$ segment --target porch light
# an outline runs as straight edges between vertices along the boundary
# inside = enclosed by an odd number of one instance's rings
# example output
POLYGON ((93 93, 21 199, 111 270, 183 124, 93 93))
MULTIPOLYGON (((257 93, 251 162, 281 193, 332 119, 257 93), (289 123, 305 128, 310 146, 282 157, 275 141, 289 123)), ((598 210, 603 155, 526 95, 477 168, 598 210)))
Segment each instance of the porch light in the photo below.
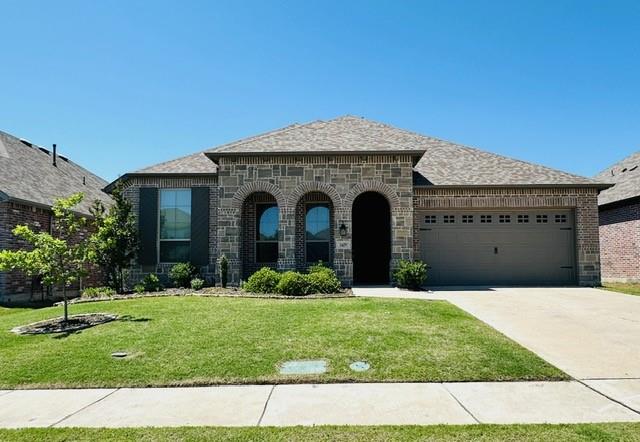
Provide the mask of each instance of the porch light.
POLYGON ((345 224, 344 223, 340 225, 339 230, 340 236, 345 237, 347 233, 347 228, 345 224))

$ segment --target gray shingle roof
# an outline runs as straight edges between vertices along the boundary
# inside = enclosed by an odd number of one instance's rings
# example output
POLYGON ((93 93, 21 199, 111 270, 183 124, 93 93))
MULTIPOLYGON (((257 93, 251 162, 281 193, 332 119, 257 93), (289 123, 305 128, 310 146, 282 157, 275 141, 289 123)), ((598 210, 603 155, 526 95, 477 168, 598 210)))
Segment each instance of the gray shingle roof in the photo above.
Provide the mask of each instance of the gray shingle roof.
POLYGON ((213 174, 217 173, 217 165, 207 157, 204 152, 199 152, 194 154, 193 154, 147 167, 133 172, 133 174, 213 174))
POLYGON ((388 125, 352 116, 345 116, 326 121, 320 120, 304 124, 296 124, 277 130, 223 145, 208 151, 211 156, 248 153, 255 154, 336 153, 383 152, 414 152, 418 155, 423 148, 410 142, 411 134, 405 131, 401 131, 388 125))
POLYGON ((297 124, 223 145, 209 150, 140 170, 133 174, 182 173, 216 173, 214 162, 207 163, 204 155, 214 158, 227 155, 320 154, 387 152, 406 152, 421 158, 415 168, 414 176, 416 185, 476 186, 481 185, 598 185, 594 180, 542 166, 506 157, 466 146, 419 134, 359 117, 344 116, 326 121, 321 120, 303 124, 297 124))
POLYGON ((64 157, 58 156, 56 168, 52 163, 52 153, 35 145, 31 146, 11 135, 0 131, 0 192, 4 198, 34 203, 41 206, 51 207, 57 198, 66 197, 77 192, 83 192, 85 196, 84 201, 76 208, 80 213, 88 214, 91 205, 96 198, 110 205, 111 198, 101 190, 108 182, 64 157))
POLYGON ((605 169, 593 178, 598 181, 615 184, 609 189, 602 191, 599 196, 599 205, 602 205, 640 196, 640 151, 634 153, 617 163, 605 169))

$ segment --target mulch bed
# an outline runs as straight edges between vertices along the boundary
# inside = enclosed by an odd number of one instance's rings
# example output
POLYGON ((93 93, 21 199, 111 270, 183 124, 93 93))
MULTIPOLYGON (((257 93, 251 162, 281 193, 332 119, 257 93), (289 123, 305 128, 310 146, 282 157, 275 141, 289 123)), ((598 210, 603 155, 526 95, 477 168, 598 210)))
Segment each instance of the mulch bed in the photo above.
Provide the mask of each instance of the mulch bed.
MULTIPOLYGON (((78 298, 68 301, 71 304, 94 302, 143 298, 152 297, 179 296, 221 297, 255 298, 278 299, 299 299, 297 300, 312 299, 343 298, 354 296, 351 289, 346 289, 339 293, 333 294, 314 294, 302 296, 286 296, 274 294, 263 294, 247 292, 235 287, 226 288, 218 287, 207 287, 195 292, 193 289, 175 288, 169 288, 159 292, 132 293, 107 297, 78 298)), ((55 305, 60 305, 63 303, 58 303, 55 305)))
POLYGON ((15 327, 11 331, 16 334, 21 335, 46 334, 59 333, 68 333, 84 329, 112 321, 117 319, 117 315, 102 313, 93 313, 91 314, 83 314, 73 315, 69 317, 68 321, 64 321, 63 317, 50 319, 22 326, 15 327))

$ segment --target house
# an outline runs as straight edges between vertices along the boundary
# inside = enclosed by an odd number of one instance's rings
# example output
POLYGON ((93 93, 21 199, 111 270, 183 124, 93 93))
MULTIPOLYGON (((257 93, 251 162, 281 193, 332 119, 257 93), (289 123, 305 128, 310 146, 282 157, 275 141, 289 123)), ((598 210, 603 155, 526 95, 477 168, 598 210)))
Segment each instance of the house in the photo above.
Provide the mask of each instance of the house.
POLYGON ((598 181, 612 183, 613 187, 603 191, 599 196, 600 230, 600 242, 602 261, 602 279, 606 282, 640 282, 640 150, 619 162, 605 169, 594 178, 598 181))
POLYGON ((389 284, 392 271, 400 259, 422 259, 430 266, 428 282, 434 285, 489 284, 577 284, 589 287, 600 283, 597 193, 606 186, 590 179, 422 135, 358 117, 346 116, 330 120, 293 125, 122 175, 121 180, 137 212, 142 246, 133 277, 139 278, 149 271, 165 275, 173 262, 192 261, 208 279, 217 278, 216 260, 224 254, 229 260, 229 280, 236 285, 261 266, 283 269, 302 269, 319 259, 333 267, 344 284, 389 284))
MULTIPOLYGON (((85 195, 84 201, 76 208, 81 215, 89 215, 89 209, 93 201, 98 199, 108 204, 110 196, 102 191, 107 182, 56 152, 55 145, 52 151, 38 146, 4 132, 0 131, 0 249, 17 249, 26 245, 11 233, 15 225, 26 224, 37 230, 50 230, 52 217, 51 208, 56 199, 82 191, 85 195)), ((0 302, 11 302, 40 299, 46 295, 40 283, 19 272, 0 272, 0 302)))

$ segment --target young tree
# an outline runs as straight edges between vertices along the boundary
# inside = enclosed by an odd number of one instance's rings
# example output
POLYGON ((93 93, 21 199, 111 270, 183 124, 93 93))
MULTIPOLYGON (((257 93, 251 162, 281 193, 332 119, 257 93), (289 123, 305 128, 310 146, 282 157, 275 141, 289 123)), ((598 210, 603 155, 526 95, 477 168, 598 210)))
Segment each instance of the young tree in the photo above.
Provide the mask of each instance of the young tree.
POLYGON ((4 271, 13 270, 21 270, 28 275, 41 277, 43 284, 55 288, 62 287, 64 306, 64 321, 68 322, 67 288, 87 274, 87 239, 79 238, 78 233, 86 224, 86 219, 75 214, 72 209, 83 200, 83 193, 77 193, 65 199, 58 199, 53 206, 53 234, 46 232, 34 232, 28 225, 18 225, 13 230, 13 234, 32 246, 32 250, 0 250, 0 270, 4 271))
POLYGON ((114 203, 107 212, 102 204, 98 201, 94 202, 91 212, 94 217, 96 231, 92 236, 89 256, 92 261, 103 268, 106 274, 108 285, 119 293, 123 293, 125 289, 124 276, 124 271, 129 268, 137 253, 138 243, 137 225, 130 201, 124 197, 122 185, 118 183, 112 192, 114 203))

